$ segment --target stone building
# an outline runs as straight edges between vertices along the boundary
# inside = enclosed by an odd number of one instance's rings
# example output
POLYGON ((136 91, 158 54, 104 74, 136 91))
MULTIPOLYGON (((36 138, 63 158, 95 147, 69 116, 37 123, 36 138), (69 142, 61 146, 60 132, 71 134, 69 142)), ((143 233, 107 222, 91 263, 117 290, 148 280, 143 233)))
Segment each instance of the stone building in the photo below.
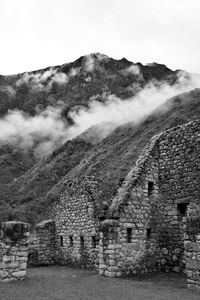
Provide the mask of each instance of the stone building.
POLYGON ((145 273, 155 271, 181 271, 185 268, 184 245, 184 237, 185 231, 184 222, 187 215, 187 208, 190 203, 194 203, 198 204, 200 201, 200 122, 196 121, 170 129, 152 138, 142 153, 135 166, 128 175, 118 192, 118 194, 113 200, 108 212, 108 219, 103 222, 100 243, 101 247, 100 252, 100 274, 104 274, 108 276, 120 276, 124 274, 137 273, 145 273))
MULTIPOLYGON (((54 262, 90 267, 95 266, 99 268, 99 273, 108 276, 118 276, 159 271, 171 271, 179 272, 185 270, 188 251, 184 250, 184 241, 188 240, 187 212, 189 205, 198 205, 200 201, 200 121, 198 120, 165 131, 153 137, 146 145, 136 163, 125 179, 106 211, 101 201, 101 195, 96 194, 96 185, 95 178, 85 178, 80 181, 73 181, 66 184, 65 193, 61 194, 60 201, 52 208, 52 218, 55 222, 54 257, 54 262)), ((193 243, 197 243, 198 230, 195 226, 196 239, 193 234, 193 243)), ((200 272, 200 263, 199 269, 194 272, 200 272)))

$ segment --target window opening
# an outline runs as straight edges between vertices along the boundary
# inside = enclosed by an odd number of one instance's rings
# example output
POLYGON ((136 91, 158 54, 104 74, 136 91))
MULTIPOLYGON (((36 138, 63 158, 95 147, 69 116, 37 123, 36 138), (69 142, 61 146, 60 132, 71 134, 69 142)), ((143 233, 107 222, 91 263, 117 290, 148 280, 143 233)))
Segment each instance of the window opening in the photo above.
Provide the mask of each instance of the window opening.
POLYGON ((69 236, 69 245, 72 246, 73 246, 73 236, 69 236))
POLYGON ((182 217, 186 216, 187 212, 187 209, 188 203, 181 203, 177 204, 178 215, 182 217))
POLYGON ((96 236, 92 236, 92 247, 95 248, 96 248, 97 243, 96 236))
POLYGON ((151 236, 151 228, 147 228, 146 235, 148 240, 151 236))
POLYGON ((83 248, 84 248, 84 237, 82 236, 80 236, 80 247, 83 248))
POLYGON ((63 236, 60 236, 60 246, 63 247, 63 236))
POLYGON ((127 243, 131 243, 132 241, 132 228, 127 228, 127 243))
POLYGON ((152 195, 153 194, 154 186, 154 182, 148 182, 148 197, 152 195))

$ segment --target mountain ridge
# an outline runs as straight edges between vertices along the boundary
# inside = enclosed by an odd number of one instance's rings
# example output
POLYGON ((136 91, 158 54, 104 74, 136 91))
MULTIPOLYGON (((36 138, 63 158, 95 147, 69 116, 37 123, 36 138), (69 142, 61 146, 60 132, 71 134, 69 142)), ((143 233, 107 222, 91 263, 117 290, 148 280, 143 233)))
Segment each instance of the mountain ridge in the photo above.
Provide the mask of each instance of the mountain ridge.
MULTIPOLYGON (((48 208, 53 202, 57 201, 67 182, 76 178, 81 180, 83 176, 95 177, 98 183, 101 200, 106 208, 109 204, 120 183, 136 160, 145 144, 159 130, 163 130, 199 117, 200 113, 199 105, 200 91, 198 89, 178 95, 169 100, 164 108, 145 117, 136 124, 130 123, 118 126, 115 131, 111 121, 108 125, 109 129, 106 133, 98 126, 93 126, 75 138, 54 149, 51 155, 41 160, 34 156, 34 152, 32 148, 25 151, 14 145, 0 144, 0 163, 3 169, 0 179, 0 203, 1 211, 0 220, 11 219, 19 219, 34 223, 41 220, 46 216, 48 208)), ((70 116, 70 112, 89 107, 92 102, 105 103, 108 95, 116 95, 122 102, 135 95, 150 83, 157 87, 162 86, 163 83, 172 86, 176 85, 180 78, 180 72, 183 79, 183 84, 187 85, 191 78, 191 74, 181 70, 172 71, 164 65, 155 63, 145 67, 139 63, 134 64, 125 59, 115 60, 99 53, 81 57, 72 63, 58 66, 62 72, 55 71, 56 66, 30 72, 26 72, 5 78, 0 77, 0 115, 2 119, 11 110, 20 110, 28 116, 36 116, 48 107, 61 108, 61 116, 69 127, 74 125, 74 120, 70 116), (60 77, 57 73, 65 74, 60 77)))

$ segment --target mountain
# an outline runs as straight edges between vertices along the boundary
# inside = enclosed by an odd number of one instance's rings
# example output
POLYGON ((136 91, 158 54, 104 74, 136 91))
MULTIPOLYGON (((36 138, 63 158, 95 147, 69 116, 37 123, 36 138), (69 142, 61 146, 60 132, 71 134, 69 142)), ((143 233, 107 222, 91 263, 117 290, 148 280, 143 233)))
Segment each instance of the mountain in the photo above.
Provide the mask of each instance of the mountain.
MULTIPOLYGON (((38 111, 43 109, 48 106, 56 106, 59 102, 64 104, 63 113, 74 107, 81 106, 87 106, 94 97, 96 101, 105 101, 104 95, 113 94, 122 99, 125 99, 134 95, 139 89, 144 87, 149 82, 153 81, 162 82, 164 81, 173 84, 179 79, 180 70, 172 71, 164 65, 155 63, 147 65, 143 65, 140 63, 133 63, 123 58, 120 60, 113 59, 101 54, 97 53, 81 57, 74 62, 65 64, 60 66, 55 66, 31 72, 8 76, 0 76, 0 116, 4 116, 9 110, 18 109, 35 116, 38 111)), ((184 71, 185 77, 190 75, 184 71)))
POLYGON ((61 193, 69 181, 75 179, 80 179, 85 176, 93 176, 98 183, 98 191, 101 196, 101 200, 106 210, 109 205, 118 188, 127 174, 134 164, 146 143, 152 136, 164 130, 187 122, 191 120, 198 119, 200 115, 200 88, 190 92, 182 94, 168 100, 164 110, 160 108, 136 125, 130 123, 120 126, 112 132, 105 138, 96 144, 92 144, 81 136, 67 142, 58 150, 46 159, 39 162, 17 180, 7 185, 2 186, 0 193, 0 198, 4 199, 5 207, 2 211, 3 216, 9 218, 19 218, 33 223, 44 218, 49 206, 58 199, 61 193))
MULTIPOLYGON (((81 57, 71 63, 30 72, 8 76, 0 76, 0 115, 1 119, 6 117, 8 113, 18 110, 27 114, 24 116, 34 116, 38 115, 49 106, 54 108, 59 107, 61 110, 61 117, 68 125, 72 125, 73 121, 69 113, 84 107, 88 107, 93 101, 101 103, 106 101, 108 95, 114 95, 124 100, 134 95, 150 82, 153 82, 158 85, 164 82, 174 85, 179 79, 180 70, 172 71, 164 65, 154 63, 150 65, 145 66, 140 63, 133 63, 125 59, 117 60, 113 59, 98 53, 81 57)), ((0 183, 7 183, 11 182, 21 175, 37 162, 37 158, 34 154, 35 150, 33 146, 37 147, 39 141, 34 137, 34 144, 31 149, 25 151, 14 144, 0 140, 0 160, 3 171, 0 176, 0 183)), ((188 73, 182 71, 186 80, 189 76, 188 73)))
MULTIPOLYGON (((142 119, 139 123, 129 123, 121 125, 114 130, 115 126, 110 122, 93 126, 75 138, 64 143, 59 143, 51 154, 42 158, 35 155, 35 151, 38 141, 36 137, 31 148, 24 149, 16 144, 0 141, 0 162, 1 166, 0 181, 1 186, 0 193, 0 220, 11 219, 20 219, 34 223, 44 218, 48 212, 48 208, 52 202, 56 201, 67 183, 75 178, 80 180, 84 176, 93 176, 98 183, 102 203, 106 209, 121 182, 135 162, 146 142, 155 134, 163 130, 199 117, 200 109, 200 90, 196 89, 190 92, 179 95, 169 100, 165 106, 142 119)), ((80 109, 89 107, 93 102, 106 103, 108 95, 115 95, 123 101, 135 95, 145 87, 152 83, 158 87, 164 83, 170 86, 176 86, 180 79, 180 73, 185 84, 190 83, 191 74, 180 70, 172 71, 164 65, 154 63, 145 66, 140 63, 133 63, 125 59, 115 60, 99 53, 81 57, 74 62, 31 72, 8 76, 0 76, 0 115, 3 120, 9 111, 19 110, 29 116, 36 116, 49 106, 61 109, 61 118, 69 127, 75 125, 71 113, 80 109)))

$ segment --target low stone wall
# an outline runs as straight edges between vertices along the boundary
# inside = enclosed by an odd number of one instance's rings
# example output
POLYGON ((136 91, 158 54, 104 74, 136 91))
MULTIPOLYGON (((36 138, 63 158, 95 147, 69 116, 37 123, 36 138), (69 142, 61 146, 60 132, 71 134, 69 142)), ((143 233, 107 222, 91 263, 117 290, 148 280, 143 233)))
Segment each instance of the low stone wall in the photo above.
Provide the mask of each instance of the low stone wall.
POLYGON ((51 220, 46 220, 36 225, 34 232, 30 235, 29 244, 28 265, 33 266, 54 264, 55 248, 55 222, 51 220))
POLYGON ((191 289, 198 290, 200 293, 200 207, 194 204, 189 206, 187 220, 186 218, 185 231, 185 237, 184 246, 185 252, 184 250, 186 264, 187 284, 188 288, 191 289))
POLYGON ((20 279, 24 279, 26 274, 28 247, 29 224, 21 222, 17 222, 11 221, 13 222, 6 222, 2 223, 1 227, 0 250, 0 281, 5 282, 20 279))

